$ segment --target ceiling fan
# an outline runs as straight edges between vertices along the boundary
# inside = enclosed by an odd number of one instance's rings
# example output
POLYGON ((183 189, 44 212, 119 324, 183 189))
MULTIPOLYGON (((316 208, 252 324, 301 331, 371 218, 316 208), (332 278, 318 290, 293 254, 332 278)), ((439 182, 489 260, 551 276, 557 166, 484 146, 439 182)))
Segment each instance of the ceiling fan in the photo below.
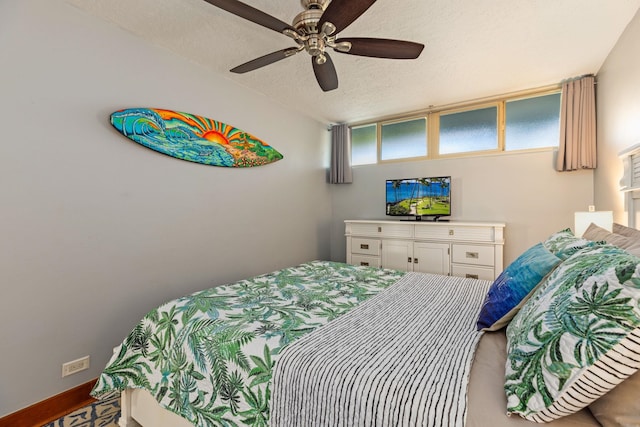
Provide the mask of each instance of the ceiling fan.
POLYGON ((395 59, 416 59, 424 48, 423 44, 408 41, 374 38, 336 38, 336 34, 346 28, 368 9, 377 0, 300 0, 305 10, 296 16, 290 25, 268 14, 237 0, 204 0, 209 3, 240 17, 283 34, 293 39, 298 46, 276 51, 242 64, 229 71, 236 73, 245 73, 282 60, 304 50, 312 57, 312 65, 317 81, 324 92, 338 88, 338 77, 332 61, 326 50, 329 46, 336 52, 360 56, 395 59))

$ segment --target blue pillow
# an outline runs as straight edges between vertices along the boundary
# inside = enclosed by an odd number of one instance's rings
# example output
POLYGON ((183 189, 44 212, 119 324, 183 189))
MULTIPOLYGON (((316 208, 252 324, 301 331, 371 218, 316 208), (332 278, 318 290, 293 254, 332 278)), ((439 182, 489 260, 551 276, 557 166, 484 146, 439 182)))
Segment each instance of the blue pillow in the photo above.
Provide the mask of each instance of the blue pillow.
POLYGON ((541 242, 526 251, 505 269, 494 282, 490 288, 481 309, 477 323, 477 330, 496 331, 507 325, 524 303, 545 277, 560 263, 561 259, 550 252, 541 242))

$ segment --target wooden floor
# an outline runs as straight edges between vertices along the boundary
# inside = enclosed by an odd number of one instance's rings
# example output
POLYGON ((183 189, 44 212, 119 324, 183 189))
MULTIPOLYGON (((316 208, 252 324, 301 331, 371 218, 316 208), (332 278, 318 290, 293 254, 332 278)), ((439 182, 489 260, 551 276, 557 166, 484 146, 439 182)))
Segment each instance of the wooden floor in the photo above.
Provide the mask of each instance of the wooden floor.
POLYGON ((0 419, 0 427, 57 427, 69 425, 80 427, 105 427, 115 425, 106 423, 113 412, 117 411, 117 418, 120 412, 119 399, 112 399, 98 404, 89 394, 97 380, 92 380, 60 394, 8 415, 0 419), (81 414, 74 417, 75 424, 63 424, 63 417, 72 415, 77 413, 81 414), (84 424, 83 417, 90 421, 94 417, 94 423, 84 424), (96 417, 104 418, 99 424, 96 417))

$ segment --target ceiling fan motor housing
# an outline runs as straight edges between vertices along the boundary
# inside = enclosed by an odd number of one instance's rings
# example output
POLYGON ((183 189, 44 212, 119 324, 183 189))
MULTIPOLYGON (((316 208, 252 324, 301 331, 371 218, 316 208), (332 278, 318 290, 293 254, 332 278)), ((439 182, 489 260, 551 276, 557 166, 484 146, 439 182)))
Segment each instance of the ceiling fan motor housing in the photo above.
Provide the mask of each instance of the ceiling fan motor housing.
POLYGON ((297 15, 294 19, 293 23, 293 27, 302 35, 306 35, 315 34, 319 33, 319 29, 317 28, 317 24, 323 12, 321 9, 310 9, 302 12, 297 15))
POLYGON ((300 2, 302 6, 305 10, 313 9, 317 9, 324 10, 330 1, 328 0, 301 0, 300 2))

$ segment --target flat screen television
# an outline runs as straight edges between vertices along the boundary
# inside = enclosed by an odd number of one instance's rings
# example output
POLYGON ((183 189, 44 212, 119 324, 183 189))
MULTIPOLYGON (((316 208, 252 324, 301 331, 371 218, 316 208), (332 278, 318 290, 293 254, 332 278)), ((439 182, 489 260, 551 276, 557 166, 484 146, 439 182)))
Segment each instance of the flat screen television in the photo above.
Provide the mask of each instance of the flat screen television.
POLYGON ((451 176, 445 176, 443 177, 430 177, 403 179, 394 179, 386 180, 386 214, 390 216, 405 216, 411 219, 420 220, 424 217, 428 217, 436 222, 440 217, 451 216, 451 176))

